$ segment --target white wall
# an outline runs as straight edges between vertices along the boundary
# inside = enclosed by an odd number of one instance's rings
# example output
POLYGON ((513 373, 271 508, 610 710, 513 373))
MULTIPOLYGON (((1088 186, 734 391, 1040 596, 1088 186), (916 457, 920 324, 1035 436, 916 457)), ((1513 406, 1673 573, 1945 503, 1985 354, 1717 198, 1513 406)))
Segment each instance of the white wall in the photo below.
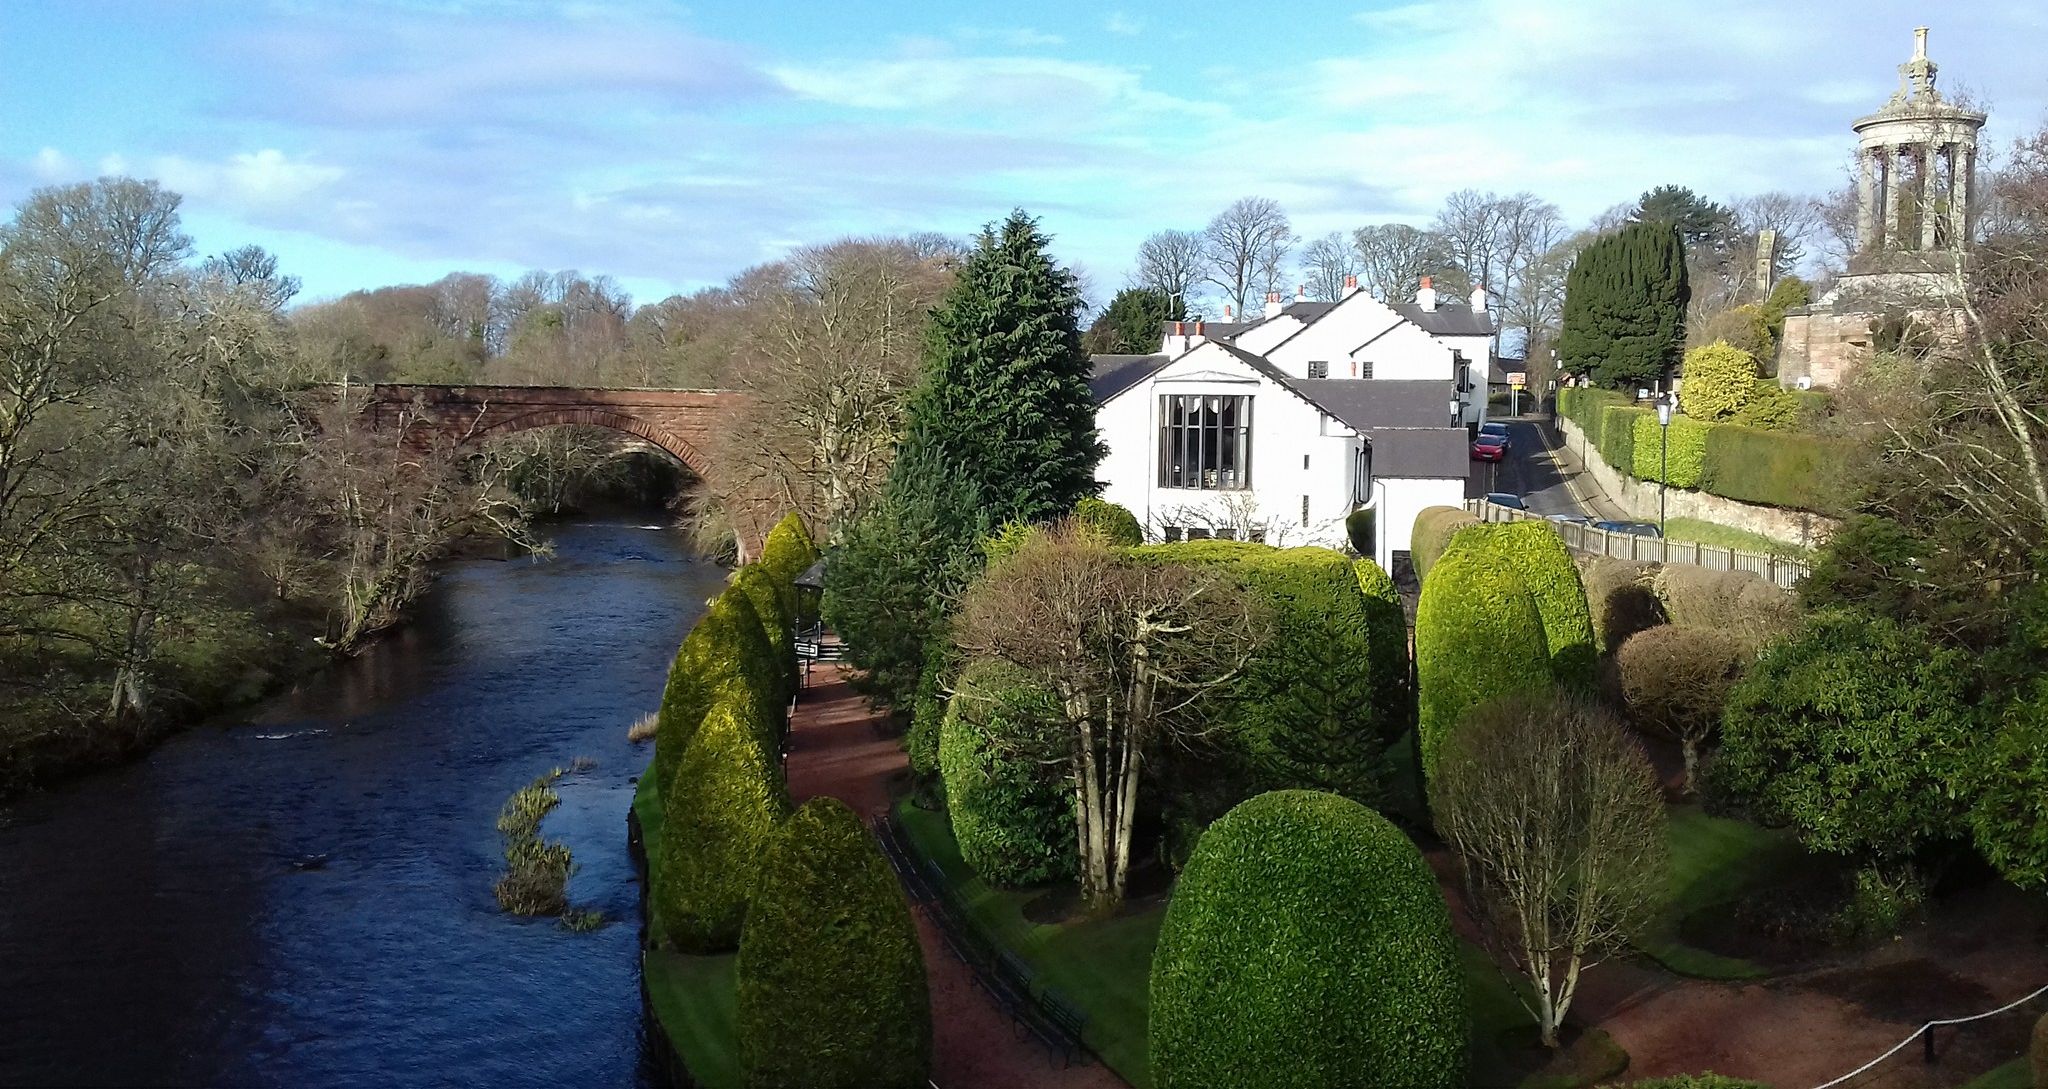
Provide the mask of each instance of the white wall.
POLYGON ((1363 377, 1353 373, 1352 364, 1369 360, 1374 364, 1373 378, 1391 380, 1444 380, 1454 378, 1449 345, 1402 318, 1399 314, 1364 292, 1355 292, 1290 339, 1273 347, 1266 357, 1291 377, 1306 378, 1310 361, 1329 361, 1331 378, 1363 377))
POLYGON ((1376 505, 1380 511, 1377 526, 1379 539, 1376 543, 1379 554, 1375 558, 1385 570, 1391 572, 1392 552, 1409 550, 1415 520, 1421 511, 1431 506, 1463 506, 1466 481, 1459 479, 1382 479, 1376 487, 1376 505))

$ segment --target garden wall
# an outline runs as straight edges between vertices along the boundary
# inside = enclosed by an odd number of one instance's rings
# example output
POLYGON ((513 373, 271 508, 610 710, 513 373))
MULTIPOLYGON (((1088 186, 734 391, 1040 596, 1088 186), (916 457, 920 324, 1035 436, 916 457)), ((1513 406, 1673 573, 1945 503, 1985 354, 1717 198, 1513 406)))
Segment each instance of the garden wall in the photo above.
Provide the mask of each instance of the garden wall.
MULTIPOLYGON (((1755 533, 1786 543, 1815 548, 1839 525, 1834 519, 1809 511, 1744 502, 1689 489, 1671 487, 1665 497, 1667 518, 1689 517, 1755 533)), ((1600 488, 1634 519, 1654 522, 1658 519, 1660 484, 1620 473, 1603 458, 1600 450, 1588 442, 1581 428, 1567 417, 1554 416, 1556 426, 1572 452, 1579 456, 1600 488)))

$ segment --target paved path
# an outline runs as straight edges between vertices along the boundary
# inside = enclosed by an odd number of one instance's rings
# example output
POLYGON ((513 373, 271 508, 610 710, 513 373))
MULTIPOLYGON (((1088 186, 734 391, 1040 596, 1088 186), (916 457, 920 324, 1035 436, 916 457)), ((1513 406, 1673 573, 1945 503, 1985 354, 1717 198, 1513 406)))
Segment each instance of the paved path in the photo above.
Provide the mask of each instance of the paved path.
MULTIPOLYGON (((1120 1089, 1126 1084, 1100 1063, 1066 1067, 1015 1024, 974 981, 971 971, 949 953, 924 910, 914 908, 928 979, 934 1025, 933 1083, 941 1089, 1120 1089)), ((798 803, 825 794, 841 799, 867 819, 886 812, 890 804, 890 782, 907 771, 907 759, 899 741, 876 729, 884 715, 871 709, 846 681, 846 667, 837 663, 815 667, 793 714, 787 772, 792 799, 798 803)))

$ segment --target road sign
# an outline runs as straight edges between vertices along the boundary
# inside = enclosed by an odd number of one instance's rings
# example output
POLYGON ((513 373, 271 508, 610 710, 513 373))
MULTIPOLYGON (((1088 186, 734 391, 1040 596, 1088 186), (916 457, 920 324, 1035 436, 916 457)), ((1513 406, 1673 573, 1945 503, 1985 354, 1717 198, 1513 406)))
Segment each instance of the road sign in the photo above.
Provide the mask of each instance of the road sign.
POLYGON ((1527 384, 1527 376, 1526 372, 1508 372, 1506 376, 1507 384, 1512 388, 1524 388, 1527 384))

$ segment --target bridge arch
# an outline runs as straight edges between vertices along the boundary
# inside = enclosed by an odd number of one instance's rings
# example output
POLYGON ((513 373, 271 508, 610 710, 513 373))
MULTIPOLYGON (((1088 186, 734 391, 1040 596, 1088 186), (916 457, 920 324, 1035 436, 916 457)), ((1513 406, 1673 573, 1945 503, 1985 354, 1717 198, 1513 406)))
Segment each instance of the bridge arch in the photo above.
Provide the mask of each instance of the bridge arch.
POLYGON ((465 434, 462 441, 465 445, 482 443, 494 437, 547 426, 575 425, 600 427, 638 437, 660 448, 681 462, 693 474, 702 479, 706 471, 706 459, 694 444, 660 424, 620 411, 593 407, 559 407, 537 409, 490 422, 485 426, 465 434))

